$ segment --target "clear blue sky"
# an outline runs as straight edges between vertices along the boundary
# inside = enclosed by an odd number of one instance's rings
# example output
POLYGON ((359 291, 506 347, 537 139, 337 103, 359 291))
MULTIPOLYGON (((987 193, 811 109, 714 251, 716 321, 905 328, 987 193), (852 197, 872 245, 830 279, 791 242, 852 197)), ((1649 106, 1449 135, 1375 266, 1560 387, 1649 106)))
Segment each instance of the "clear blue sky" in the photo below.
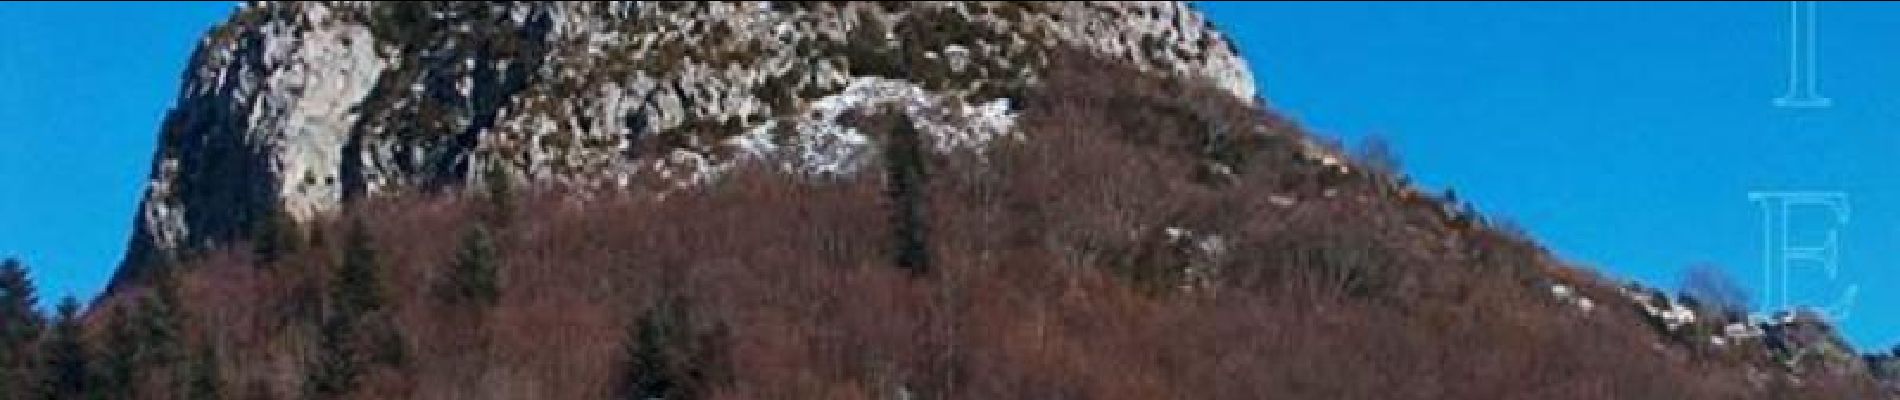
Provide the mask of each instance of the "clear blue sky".
POLYGON ((1452 188, 1487 212, 1514 220, 1568 260, 1596 267, 1610 275, 1673 289, 1680 270, 1693 263, 1715 262, 1751 288, 1763 280, 1762 210, 1745 195, 1755 190, 1820 190, 1845 192, 1852 205, 1848 223, 1841 228, 1840 281, 1812 278, 1811 299, 1822 299, 1850 284, 1860 287, 1858 299, 1841 324, 1845 334, 1862 349, 1884 349, 1900 342, 1900 264, 1900 122, 1900 58, 1891 50, 1900 44, 1900 3, 1824 3, 1819 6, 1817 50, 1821 93, 1836 102, 1832 108, 1801 110, 1774 108, 1769 100, 1785 92, 1789 11, 1787 2, 1729 3, 1614 3, 1604 4, 1558 3, 1348 3, 1198 4, 1238 40, 1268 101, 1319 133, 1352 142, 1371 134, 1385 137, 1398 151, 1408 172, 1429 188, 1452 188))
POLYGON ((132 218, 149 167, 158 126, 177 93, 184 65, 200 36, 231 12, 234 3, 8 3, 0 4, 0 88, 0 257, 15 256, 26 262, 42 290, 42 299, 49 304, 64 294, 88 298, 99 292, 122 256, 132 218))
MULTIPOLYGON (((1900 316, 1886 312, 1900 301, 1900 178, 1888 164, 1900 158, 1900 59, 1889 51, 1900 42, 1900 4, 1825 3, 1820 7, 1820 87, 1837 105, 1819 110, 1774 109, 1768 101, 1784 91, 1787 50, 1786 2, 1740 4, 1292 3, 1199 5, 1240 42, 1270 103, 1320 133, 1353 142, 1372 133, 1385 137, 1399 150, 1407 171, 1429 188, 1453 187, 1488 213, 1512 219, 1565 257, 1615 276, 1673 288, 1680 269, 1694 263, 1715 262, 1750 286, 1760 283, 1762 215, 1745 193, 1757 190, 1829 190, 1849 194, 1852 220, 1842 228, 1842 283, 1860 286, 1860 297, 1842 329, 1863 350, 1900 344, 1900 316)), ((184 63, 197 38, 232 9, 229 3, 6 4, 0 9, 0 108, 0 254, 26 259, 50 299, 69 294, 86 297, 97 293, 121 255, 160 119, 173 100, 184 63)))

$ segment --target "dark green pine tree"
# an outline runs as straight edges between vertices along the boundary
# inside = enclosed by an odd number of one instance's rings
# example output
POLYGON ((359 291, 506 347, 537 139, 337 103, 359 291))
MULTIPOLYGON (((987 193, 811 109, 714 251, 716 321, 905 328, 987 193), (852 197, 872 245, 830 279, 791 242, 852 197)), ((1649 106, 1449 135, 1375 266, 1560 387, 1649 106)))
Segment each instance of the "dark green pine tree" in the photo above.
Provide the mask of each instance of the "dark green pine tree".
POLYGON ((333 311, 336 316, 353 319, 383 308, 385 303, 385 294, 379 280, 380 268, 378 255, 372 245, 373 239, 361 220, 355 220, 346 235, 343 261, 335 275, 330 289, 333 311))
POLYGON ((162 390, 168 393, 182 393, 183 382, 178 373, 186 360, 187 353, 184 338, 184 317, 178 294, 178 273, 168 266, 154 282, 153 291, 141 300, 133 318, 140 349, 135 359, 135 367, 141 375, 172 371, 173 375, 157 375, 152 378, 158 387, 141 389, 152 390, 162 390))
POLYGON ((514 184, 507 171, 502 167, 492 165, 484 169, 483 180, 486 189, 485 198, 486 202, 482 206, 481 212, 483 221, 490 225, 505 228, 512 220, 516 212, 516 202, 517 194, 514 184))
POLYGON ((35 357, 37 344, 44 327, 44 319, 35 308, 37 301, 36 289, 23 264, 15 259, 0 260, 0 398, 27 398, 36 392, 37 372, 38 363, 35 357))
POLYGON ((43 379, 46 399, 81 399, 92 398, 96 393, 97 380, 83 336, 83 327, 79 319, 81 307, 76 299, 68 297, 61 300, 48 338, 42 346, 46 361, 43 379))
POLYGON ((485 307, 491 306, 498 300, 499 292, 496 252, 492 237, 487 228, 479 225, 465 232, 461 240, 454 262, 446 279, 440 286, 441 296, 451 304, 485 307))
POLYGON ((670 297, 660 299, 659 303, 640 314, 629 328, 626 374, 623 379, 623 398, 627 400, 641 400, 657 398, 677 400, 686 398, 684 377, 679 368, 685 360, 679 360, 677 348, 682 342, 683 325, 689 322, 682 306, 670 297))
POLYGON ((183 380, 184 399, 195 400, 216 400, 222 398, 222 383, 219 375, 221 367, 219 363, 215 349, 209 346, 204 346, 199 349, 185 372, 186 375, 183 380))
POLYGON ((887 195, 894 208, 892 219, 896 251, 895 263, 898 267, 918 276, 929 274, 931 261, 928 247, 925 202, 926 198, 925 189, 927 177, 921 135, 906 116, 893 112, 887 112, 882 118, 890 118, 889 126, 894 126, 885 149, 887 180, 887 195))
POLYGON ((353 221, 346 238, 342 264, 337 268, 330 284, 328 296, 329 307, 319 327, 318 354, 310 370, 306 391, 313 398, 335 398, 355 390, 368 368, 375 364, 398 365, 406 358, 402 339, 388 322, 385 314, 386 300, 379 277, 381 268, 372 244, 373 240, 361 220, 353 221))
POLYGON ((128 398, 153 392, 180 393, 183 381, 175 375, 149 375, 157 371, 175 371, 185 361, 186 351, 184 343, 184 319, 177 290, 177 276, 168 265, 157 269, 150 292, 138 298, 130 306, 113 308, 106 322, 102 353, 95 366, 98 375, 96 385, 89 390, 103 398, 128 398))
POLYGON ((142 298, 133 316, 134 325, 141 350, 136 360, 141 367, 168 369, 185 359, 183 318, 178 291, 178 275, 168 267, 162 270, 154 282, 152 293, 142 298))
POLYGON ((109 314, 105 319, 106 324, 100 356, 94 366, 97 372, 96 385, 91 391, 101 398, 131 398, 135 391, 136 374, 138 370, 137 361, 140 351, 139 339, 131 317, 122 306, 109 309, 109 314))
POLYGON ((620 398, 632 400, 658 399, 685 400, 704 398, 708 388, 729 383, 730 371, 725 351, 728 334, 727 326, 721 322, 703 326, 694 319, 684 298, 669 295, 662 298, 657 304, 641 313, 629 326, 620 398))
POLYGON ((160 387, 148 389, 172 393, 172 398, 193 400, 214 399, 218 397, 217 365, 210 348, 188 346, 185 322, 189 319, 179 295, 179 275, 168 268, 154 283, 153 292, 142 300, 132 319, 139 350, 134 358, 135 378, 138 373, 167 372, 171 374, 152 377, 160 387))
POLYGON ((270 213, 268 217, 259 219, 256 227, 253 228, 251 246, 258 265, 269 265, 277 262, 286 256, 299 250, 305 241, 298 225, 287 213, 280 211, 270 213))
POLYGON ((318 354, 311 368, 309 377, 306 382, 308 392, 312 398, 323 399, 339 397, 354 389, 357 379, 362 373, 364 361, 359 357, 354 345, 355 339, 354 328, 342 319, 331 317, 322 322, 319 333, 318 354))

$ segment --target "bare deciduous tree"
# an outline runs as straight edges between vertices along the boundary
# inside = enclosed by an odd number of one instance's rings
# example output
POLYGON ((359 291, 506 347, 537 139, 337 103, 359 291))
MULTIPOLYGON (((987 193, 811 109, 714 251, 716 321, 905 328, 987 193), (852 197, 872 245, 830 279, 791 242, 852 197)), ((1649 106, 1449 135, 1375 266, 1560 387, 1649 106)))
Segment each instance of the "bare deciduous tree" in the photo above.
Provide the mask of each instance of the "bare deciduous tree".
POLYGON ((1685 270, 1680 283, 1680 289, 1682 296, 1704 312, 1713 312, 1728 316, 1732 319, 1739 315, 1746 313, 1750 306, 1750 296, 1746 289, 1732 278, 1720 266, 1704 263, 1694 265, 1685 270))
POLYGON ((1381 135, 1370 135, 1361 139, 1353 153, 1353 157, 1360 161, 1368 168, 1377 173, 1390 175, 1398 173, 1402 166, 1401 160, 1392 147, 1391 143, 1381 135))

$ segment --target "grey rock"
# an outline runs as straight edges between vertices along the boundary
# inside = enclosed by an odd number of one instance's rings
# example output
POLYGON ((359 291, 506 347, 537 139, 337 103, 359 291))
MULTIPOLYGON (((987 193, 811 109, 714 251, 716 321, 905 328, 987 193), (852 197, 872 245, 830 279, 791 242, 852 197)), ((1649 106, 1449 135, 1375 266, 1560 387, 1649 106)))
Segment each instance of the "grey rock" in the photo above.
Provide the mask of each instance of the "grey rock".
POLYGON ((136 279, 152 265, 245 238, 254 222, 279 213, 301 222, 337 209, 348 200, 406 189, 431 190, 479 187, 490 169, 521 182, 582 187, 625 186, 644 179, 702 181, 737 157, 757 157, 780 151, 797 153, 787 171, 849 173, 870 146, 834 120, 837 104, 897 104, 946 150, 1009 134, 1008 115, 998 115, 994 88, 1033 84, 1052 50, 1076 47, 1156 73, 1203 80, 1245 100, 1254 98, 1252 75, 1229 41, 1192 7, 1180 2, 927 2, 906 4, 803 2, 536 2, 530 3, 256 2, 244 4, 202 40, 188 65, 177 102, 165 120, 125 260, 113 285, 136 279), (929 55, 896 70, 912 75, 872 79, 878 60, 863 57, 860 50, 929 55), (906 16, 925 13, 942 28, 915 42, 898 41, 906 16), (758 146, 757 139, 782 123, 794 136, 786 146, 758 146), (848 89, 893 95, 840 98, 848 89))

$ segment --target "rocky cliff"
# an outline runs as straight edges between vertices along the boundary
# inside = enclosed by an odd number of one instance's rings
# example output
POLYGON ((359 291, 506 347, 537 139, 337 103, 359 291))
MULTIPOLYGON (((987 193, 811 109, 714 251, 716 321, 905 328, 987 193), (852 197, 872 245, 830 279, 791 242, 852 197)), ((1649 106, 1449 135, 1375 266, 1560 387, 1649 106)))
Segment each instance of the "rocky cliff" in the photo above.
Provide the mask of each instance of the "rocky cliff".
POLYGON ((1875 398, 1877 378, 1900 375, 1893 356, 1857 357, 1822 318, 1795 313, 1763 321, 1569 266, 1517 231, 1501 228, 1469 204, 1419 191, 1387 160, 1353 160, 1253 100, 1251 75, 1228 41, 1184 3, 848 2, 651 3, 298 2, 245 4, 206 37, 194 54, 176 105, 166 120, 118 286, 87 313, 109 348, 140 348, 126 321, 173 329, 152 347, 194 345, 235 368, 154 365, 110 399, 162 393, 193 370, 225 397, 284 398, 354 393, 357 398, 667 398, 674 387, 751 398, 1250 398, 1875 398), (586 198, 410 196, 504 183, 549 186, 586 198), (341 240, 304 240, 272 250, 286 226, 341 240), (256 248, 193 254, 244 240, 263 240, 256 248), (917 189, 925 164, 938 171, 927 196, 917 189), (894 151, 881 175, 865 174, 887 146, 894 151), (940 153, 983 152, 981 157, 915 157, 920 148, 940 153), (148 274, 175 260, 180 274, 148 274))
POLYGON ((899 105, 942 151, 1012 134, 1013 94, 1035 84, 1052 51, 1079 49, 1156 74, 1202 79, 1242 99, 1252 99, 1255 82, 1231 43, 1198 12, 1179 2, 930 2, 916 3, 786 2, 552 2, 548 3, 350 2, 257 2, 243 5, 201 42, 185 72, 179 96, 164 124, 127 255, 115 283, 136 278, 146 266, 247 236, 256 221, 309 219, 354 198, 405 189, 434 190, 482 185, 490 175, 517 181, 590 187, 626 187, 652 181, 659 188, 710 178, 736 158, 779 156, 787 172, 848 173, 876 148, 838 118, 859 108, 882 104, 899 105))

